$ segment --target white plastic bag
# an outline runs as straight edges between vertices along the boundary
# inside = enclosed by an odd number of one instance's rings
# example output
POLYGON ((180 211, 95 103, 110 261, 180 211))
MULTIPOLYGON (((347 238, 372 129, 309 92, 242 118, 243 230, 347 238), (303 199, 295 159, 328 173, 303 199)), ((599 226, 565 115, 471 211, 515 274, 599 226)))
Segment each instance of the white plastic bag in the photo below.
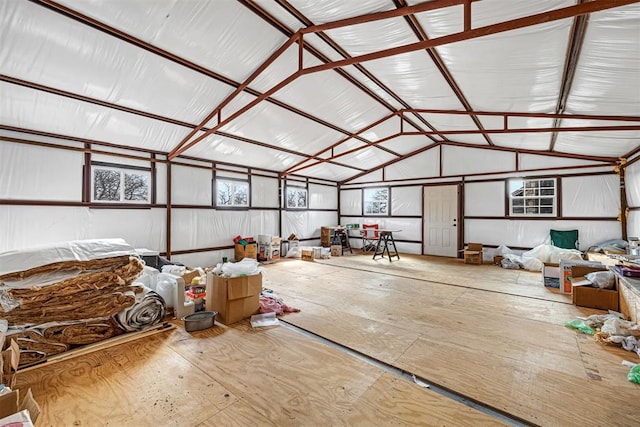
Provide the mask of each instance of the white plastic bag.
POLYGON ((589 273, 585 276, 587 280, 591 283, 596 287, 603 289, 615 289, 615 280, 614 273, 610 271, 598 271, 589 273))
POLYGON ((256 259, 250 258, 245 258, 239 262, 233 263, 226 263, 222 265, 221 270, 223 275, 229 277, 233 277, 255 275, 260 273, 259 265, 256 259))

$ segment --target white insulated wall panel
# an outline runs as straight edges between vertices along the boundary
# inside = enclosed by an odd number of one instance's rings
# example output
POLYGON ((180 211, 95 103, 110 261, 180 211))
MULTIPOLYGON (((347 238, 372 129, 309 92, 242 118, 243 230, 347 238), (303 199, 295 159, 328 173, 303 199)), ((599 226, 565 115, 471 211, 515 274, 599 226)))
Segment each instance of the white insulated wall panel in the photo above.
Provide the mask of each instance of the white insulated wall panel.
POLYGON ((291 233, 295 233, 298 238, 302 239, 315 237, 319 238, 320 234, 320 228, 323 226, 335 226, 338 222, 337 213, 329 211, 291 211, 282 211, 282 237, 286 239, 291 233))
POLYGON ((0 141, 0 199, 74 201, 78 202, 82 200, 83 165, 84 161, 82 152, 4 142, 0 141))
POLYGON ((560 157, 529 154, 520 154, 519 161, 519 166, 521 170, 540 169, 547 169, 553 167, 571 167, 583 165, 591 165, 601 163, 601 162, 588 161, 577 159, 560 157))
POLYGON ((496 246, 501 245, 531 248, 542 244, 549 243, 549 229, 564 230, 579 229, 579 249, 585 251, 592 246, 607 240, 621 239, 621 227, 618 221, 573 221, 511 220, 493 220, 471 219, 465 221, 465 242, 480 242, 486 245, 496 246))
POLYGON ((443 154, 443 176, 477 174, 484 173, 508 171, 515 170, 515 154, 511 152, 507 152, 495 150, 480 149, 451 146, 442 146, 443 154))
POLYGON ((640 237, 640 211, 630 211, 627 220, 627 233, 629 237, 640 237))
POLYGON ((412 186, 410 187, 393 187, 390 189, 391 193, 391 215, 422 215, 422 186, 412 186))
POLYGON ((337 209, 337 202, 338 192, 337 187, 324 185, 319 185, 310 183, 308 188, 309 204, 309 209, 337 209))
POLYGON ((171 185, 172 183, 171 202, 172 205, 195 205, 212 206, 212 171, 207 169, 176 165, 171 165, 171 185))
POLYGON ((278 235, 278 211, 260 211, 254 210, 248 211, 201 209, 172 209, 172 251, 188 250, 211 247, 216 247, 233 245, 233 238, 239 235, 243 237, 253 237, 256 241, 259 234, 278 235))
POLYGON ((562 216, 573 217, 617 217, 620 212, 620 198, 619 177, 612 174, 610 175, 603 175, 572 177, 566 177, 562 178, 562 216))
POLYGON ((465 182, 464 189, 465 216, 504 216, 505 210, 505 185, 504 181, 492 181, 488 182, 465 182))
POLYGON ((157 162, 156 165, 156 203, 161 204, 166 204, 167 198, 167 166, 165 163, 157 162))
POLYGON ((439 155, 440 151, 436 149, 432 149, 407 158, 403 160, 390 165, 384 168, 384 176, 387 180, 420 178, 435 177, 439 176, 439 172, 440 160, 439 155))
POLYGON ((110 147, 94 147, 103 151, 103 148, 109 148, 109 151, 129 155, 133 155, 141 157, 149 157, 149 160, 130 158, 115 155, 101 154, 91 154, 91 162, 104 162, 112 164, 116 167, 120 165, 132 166, 146 168, 151 168, 151 164, 150 157, 146 153, 133 152, 130 150, 123 150, 110 147))
POLYGON ((273 178, 258 176, 251 176, 251 193, 252 207, 262 208, 271 207, 276 208, 280 206, 279 197, 279 181, 277 178, 273 178))
POLYGON ((41 206, 0 206, 0 218, 3 218, 2 236, 0 236, 0 252, 31 247, 37 245, 73 240, 104 238, 121 238, 134 247, 142 247, 163 252, 166 245, 165 233, 166 225, 165 209, 92 209, 84 207, 46 207, 46 216, 41 206))
POLYGON ((178 262, 183 264, 192 268, 200 267, 202 268, 211 267, 215 267, 217 264, 222 262, 222 258, 226 256, 229 261, 235 257, 234 249, 225 249, 227 250, 222 250, 202 252, 198 252, 186 254, 172 255, 170 259, 174 262, 178 262))
POLYGON ((362 215, 362 189, 354 189, 352 190, 340 190, 340 215, 362 215))
POLYGON ((627 203, 629 207, 640 207, 640 162, 635 162, 630 166, 625 169, 625 184, 627 203))

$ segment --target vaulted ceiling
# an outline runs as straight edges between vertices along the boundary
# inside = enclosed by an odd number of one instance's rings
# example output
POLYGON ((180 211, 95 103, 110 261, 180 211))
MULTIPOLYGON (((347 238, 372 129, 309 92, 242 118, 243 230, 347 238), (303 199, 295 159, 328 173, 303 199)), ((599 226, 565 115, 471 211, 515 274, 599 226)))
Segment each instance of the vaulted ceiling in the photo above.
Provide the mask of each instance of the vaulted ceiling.
POLYGON ((39 141, 67 139, 145 149, 177 155, 344 182, 394 164, 415 168, 426 167, 407 160, 419 154, 445 146, 468 147, 609 162, 636 154, 640 149, 640 0, 437 0, 427 1, 383 0, 82 0, 0 0, 0 137, 39 141))

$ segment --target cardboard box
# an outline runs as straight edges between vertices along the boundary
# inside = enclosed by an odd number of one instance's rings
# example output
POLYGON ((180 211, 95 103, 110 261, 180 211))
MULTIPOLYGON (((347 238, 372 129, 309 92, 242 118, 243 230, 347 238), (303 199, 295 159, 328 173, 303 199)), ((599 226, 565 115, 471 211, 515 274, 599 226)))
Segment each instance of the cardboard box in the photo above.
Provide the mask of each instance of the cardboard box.
POLYGON ((272 237, 270 249, 269 259, 275 260, 280 259, 281 249, 281 238, 277 236, 273 237, 272 237))
POLYGON ((271 249, 270 244, 264 243, 258 243, 257 248, 257 260, 260 261, 267 261, 269 258, 271 249))
POLYGON ((542 271, 542 281, 544 286, 547 287, 559 288, 560 278, 560 271, 558 263, 544 263, 542 271))
POLYGON ((331 256, 333 256, 337 257, 342 255, 343 254, 343 250, 342 245, 331 245, 330 250, 331 256))
POLYGON ((257 244, 254 242, 250 243, 247 243, 246 246, 239 243, 235 243, 235 252, 234 256, 236 261, 240 261, 245 258, 257 259, 257 244))
POLYGON ((322 254, 322 247, 312 247, 313 253, 314 260, 315 259, 320 259, 322 254))
POLYGON ((313 249, 302 249, 301 252, 301 259, 307 261, 313 261, 314 259, 314 253, 313 249))
POLYGON ((497 265, 501 265, 501 263, 504 258, 502 255, 497 255, 493 257, 493 263, 497 265))
POLYGON ((611 290, 579 285, 581 283, 587 282, 585 276, 575 276, 572 278, 573 290, 573 305, 597 309, 618 311, 619 307, 619 294, 617 284, 615 289, 611 290))
POLYGON ((483 245, 480 243, 468 243, 467 248, 463 251, 464 259, 464 263, 469 264, 477 264, 479 265, 483 263, 483 245))
POLYGON ((602 264, 598 262, 579 260, 567 260, 561 259, 559 265, 560 274, 559 287, 560 292, 571 295, 573 286, 572 287, 571 279, 574 274, 572 271, 574 267, 587 267, 588 270, 577 268, 575 275, 578 276, 584 276, 590 272, 606 270, 606 267, 602 264))
POLYGON ((636 323, 640 323, 640 280, 627 277, 622 277, 618 274, 615 274, 617 287, 619 294, 619 312, 623 314, 626 319, 636 323))
MULTIPOLYGON (((20 403, 19 398, 20 395, 19 390, 11 390, 13 391, 3 393, 0 397, 0 419, 4 419, 24 410, 29 410, 29 418, 32 423, 35 423, 38 418, 41 411, 40 407, 33 397, 30 387, 25 396, 20 403)), ((28 425, 30 424, 18 423, 14 423, 17 425, 28 425)), ((15 425, 13 424, 7 424, 10 425, 15 425)))
POLYGON ((262 289, 262 274, 230 278, 216 275, 212 273, 207 273, 207 292, 206 309, 209 311, 214 311, 218 312, 216 319, 220 322, 226 325, 232 324, 249 317, 258 312, 260 307, 259 296, 262 289))
POLYGON ((182 277, 184 281, 185 285, 187 285, 191 284, 194 278, 199 277, 200 277, 200 273, 196 270, 191 270, 193 271, 188 271, 183 274, 182 277))

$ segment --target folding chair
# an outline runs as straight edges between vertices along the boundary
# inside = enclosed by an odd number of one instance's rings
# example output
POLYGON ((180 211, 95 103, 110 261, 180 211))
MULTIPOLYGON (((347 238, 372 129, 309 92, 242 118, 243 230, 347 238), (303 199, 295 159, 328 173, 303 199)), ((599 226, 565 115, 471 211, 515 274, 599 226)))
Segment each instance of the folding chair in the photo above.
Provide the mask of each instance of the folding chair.
POLYGON ((380 237, 378 232, 379 226, 378 224, 363 224, 361 229, 362 241, 362 251, 365 252, 375 251, 380 237))
POLYGON ((564 249, 574 249, 579 250, 579 242, 578 238, 579 234, 578 230, 555 230, 551 229, 550 232, 551 245, 564 249))

